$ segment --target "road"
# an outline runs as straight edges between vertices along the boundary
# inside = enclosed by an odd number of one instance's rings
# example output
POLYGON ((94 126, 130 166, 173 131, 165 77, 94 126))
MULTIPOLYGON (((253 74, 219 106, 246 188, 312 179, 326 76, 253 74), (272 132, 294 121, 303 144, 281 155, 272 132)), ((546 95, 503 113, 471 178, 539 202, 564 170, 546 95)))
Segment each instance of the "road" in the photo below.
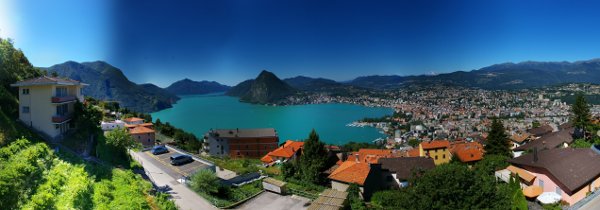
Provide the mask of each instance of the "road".
POLYGON ((156 159, 144 154, 143 152, 131 152, 131 154, 145 169, 146 173, 154 184, 158 186, 168 185, 172 188, 169 192, 178 208, 184 210, 197 209, 201 210, 218 209, 209 202, 182 184, 178 183, 176 179, 182 176, 178 173, 174 173, 156 159))

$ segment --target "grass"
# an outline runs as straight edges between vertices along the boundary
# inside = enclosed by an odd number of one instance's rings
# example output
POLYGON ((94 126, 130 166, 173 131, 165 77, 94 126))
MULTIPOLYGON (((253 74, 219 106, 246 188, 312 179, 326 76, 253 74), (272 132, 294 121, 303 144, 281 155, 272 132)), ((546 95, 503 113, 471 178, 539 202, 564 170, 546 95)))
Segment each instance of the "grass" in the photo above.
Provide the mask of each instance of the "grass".
POLYGON ((196 192, 201 196, 210 202, 215 206, 219 208, 228 208, 232 207, 236 205, 240 202, 252 197, 262 191, 261 180, 258 180, 251 183, 249 183, 240 187, 233 187, 227 192, 223 195, 216 195, 210 194, 203 192, 196 192))
POLYGON ((266 169, 260 165, 263 163, 258 159, 244 158, 236 159, 226 158, 222 158, 207 156, 202 156, 205 158, 213 162, 218 166, 222 168, 236 172, 238 174, 245 174, 255 172, 262 169, 266 169))

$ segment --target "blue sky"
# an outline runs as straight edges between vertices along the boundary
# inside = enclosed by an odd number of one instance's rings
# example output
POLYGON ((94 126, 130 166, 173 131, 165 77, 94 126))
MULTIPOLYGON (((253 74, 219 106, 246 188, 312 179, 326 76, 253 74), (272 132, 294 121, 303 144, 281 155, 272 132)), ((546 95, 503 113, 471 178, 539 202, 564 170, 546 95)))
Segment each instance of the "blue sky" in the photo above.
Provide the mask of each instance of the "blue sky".
POLYGON ((283 78, 299 75, 345 80, 364 75, 382 74, 413 75, 476 69, 497 63, 528 61, 574 61, 600 57, 600 16, 596 9, 600 5, 592 1, 360 1, 287 1, 268 0, 246 1, 138 1, 62 0, 44 1, 22 0, 0 0, 0 36, 13 38, 17 47, 21 48, 35 66, 48 66, 69 60, 82 61, 104 60, 122 69, 132 81, 140 83, 151 82, 163 87, 179 79, 213 80, 231 85, 256 76, 263 68, 272 71, 283 78))

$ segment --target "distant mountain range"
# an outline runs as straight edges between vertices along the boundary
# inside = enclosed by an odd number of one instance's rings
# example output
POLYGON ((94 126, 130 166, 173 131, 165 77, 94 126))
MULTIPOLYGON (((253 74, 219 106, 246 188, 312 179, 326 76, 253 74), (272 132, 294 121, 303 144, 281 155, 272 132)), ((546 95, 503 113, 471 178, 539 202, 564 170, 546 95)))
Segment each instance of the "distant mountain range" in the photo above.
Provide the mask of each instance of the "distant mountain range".
POLYGON ((285 98, 297 92, 298 91, 280 79, 274 74, 265 70, 264 70, 253 80, 248 80, 241 83, 235 86, 228 91, 227 95, 239 97, 241 101, 245 102, 262 104, 273 103, 277 103, 277 101, 285 98))
POLYGON ((83 88, 83 94, 97 99, 114 101, 118 101, 122 107, 128 108, 140 112, 151 112, 171 107, 180 98, 175 95, 166 91, 163 89, 152 84, 147 84, 139 85, 130 81, 122 72, 121 70, 105 62, 100 61, 79 63, 72 61, 64 62, 44 69, 49 72, 56 72, 59 76, 71 78, 89 84, 89 86, 83 88))
POLYGON ((194 81, 187 78, 176 82, 164 89, 173 94, 180 95, 203 94, 219 92, 224 92, 230 89, 232 87, 225 85, 212 81, 194 81))
POLYGON ((577 83, 581 82, 590 83, 596 83, 600 82, 600 59, 593 59, 593 60, 570 62, 535 62, 531 61, 518 63, 508 63, 498 64, 467 72, 461 71, 431 76, 427 75, 415 76, 381 76, 377 75, 371 76, 359 77, 347 83, 347 84, 355 86, 376 89, 387 89, 400 88, 409 85, 420 85, 443 84, 490 89, 513 89, 537 87, 567 83, 577 83))

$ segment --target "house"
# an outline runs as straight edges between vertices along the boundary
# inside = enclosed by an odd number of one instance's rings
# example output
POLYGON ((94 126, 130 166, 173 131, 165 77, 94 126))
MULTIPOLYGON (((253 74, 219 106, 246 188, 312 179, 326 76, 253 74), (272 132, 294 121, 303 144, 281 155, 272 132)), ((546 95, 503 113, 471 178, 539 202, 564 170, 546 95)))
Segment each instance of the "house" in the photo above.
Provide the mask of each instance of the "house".
POLYGON ((348 161, 356 161, 364 163, 377 163, 379 158, 386 157, 390 157, 399 156, 394 154, 393 150, 385 149, 359 149, 359 151, 350 153, 347 158, 348 161))
POLYGON ((251 129, 236 129, 221 129, 211 130, 205 134, 203 150, 212 156, 220 156, 218 157, 228 156, 234 158, 250 157, 255 158, 260 158, 278 147, 279 139, 277 132, 273 128, 251 129))
POLYGON ((527 134, 528 133, 532 135, 534 139, 550 133, 553 132, 554 129, 549 125, 545 125, 527 130, 527 134))
POLYGON ((263 157, 261 159, 262 162, 267 165, 271 165, 276 163, 279 162, 286 162, 292 160, 296 158, 301 154, 301 150, 304 144, 304 142, 297 141, 287 140, 283 145, 272 151, 268 153, 263 157))
POLYGON ((381 158, 378 160, 381 165, 383 172, 383 178, 387 181, 386 185, 391 188, 397 188, 404 187, 408 186, 408 181, 414 174, 434 168, 435 164, 432 158, 426 157, 396 157, 392 158, 381 158))
POLYGON ((484 152, 483 145, 478 142, 456 141, 450 144, 450 151, 452 155, 452 158, 455 158, 461 162, 471 165, 483 159, 484 152))
POLYGON ((144 120, 139 118, 129 118, 122 121, 126 122, 125 123, 125 127, 133 138, 135 140, 139 143, 145 148, 149 148, 155 146, 155 131, 152 123, 143 123, 144 120))
POLYGON ((79 81, 54 77, 44 76, 17 82, 10 86, 19 88, 19 121, 28 126, 42 133, 51 139, 60 139, 71 127, 70 122, 73 116, 74 108, 74 104, 78 101, 84 102, 84 98, 81 92, 83 87, 89 85, 79 81))
POLYGON ((422 157, 429 157, 434 159, 435 165, 439 165, 441 164, 450 162, 451 158, 451 155, 449 150, 450 144, 448 140, 433 140, 435 141, 421 142, 419 145, 419 156, 422 157))
POLYGON ((345 161, 331 173, 328 177, 331 181, 331 185, 332 189, 345 192, 351 184, 359 185, 360 197, 365 200, 369 200, 373 193, 378 190, 385 188, 385 180, 382 179, 382 173, 381 164, 362 162, 357 159, 355 160, 349 160, 345 161))
POLYGON ((549 133, 535 140, 530 141, 527 143, 512 150, 515 151, 524 151, 533 150, 534 146, 539 150, 568 147, 574 140, 573 137, 574 128, 569 128, 567 129, 561 130, 557 132, 549 133))
MULTIPOLYGON (((541 189, 538 193, 544 192, 553 194, 571 205, 583 199, 587 194, 600 188, 600 157, 600 152, 596 150, 587 148, 583 149, 567 148, 560 148, 556 149, 550 149, 526 154, 508 161, 512 165, 505 169, 515 176, 517 173, 521 181, 521 186, 526 189, 533 188, 541 189)), ((536 195, 528 195, 536 197, 536 195)))
POLYGON ((531 135, 529 133, 525 132, 515 132, 510 136, 511 144, 512 142, 511 149, 513 149, 523 145, 527 142, 528 142, 531 135))
POLYGON ((107 121, 109 122, 102 121, 101 124, 101 129, 104 131, 108 131, 116 129, 125 128, 125 122, 120 120, 116 120, 112 121, 107 121))

